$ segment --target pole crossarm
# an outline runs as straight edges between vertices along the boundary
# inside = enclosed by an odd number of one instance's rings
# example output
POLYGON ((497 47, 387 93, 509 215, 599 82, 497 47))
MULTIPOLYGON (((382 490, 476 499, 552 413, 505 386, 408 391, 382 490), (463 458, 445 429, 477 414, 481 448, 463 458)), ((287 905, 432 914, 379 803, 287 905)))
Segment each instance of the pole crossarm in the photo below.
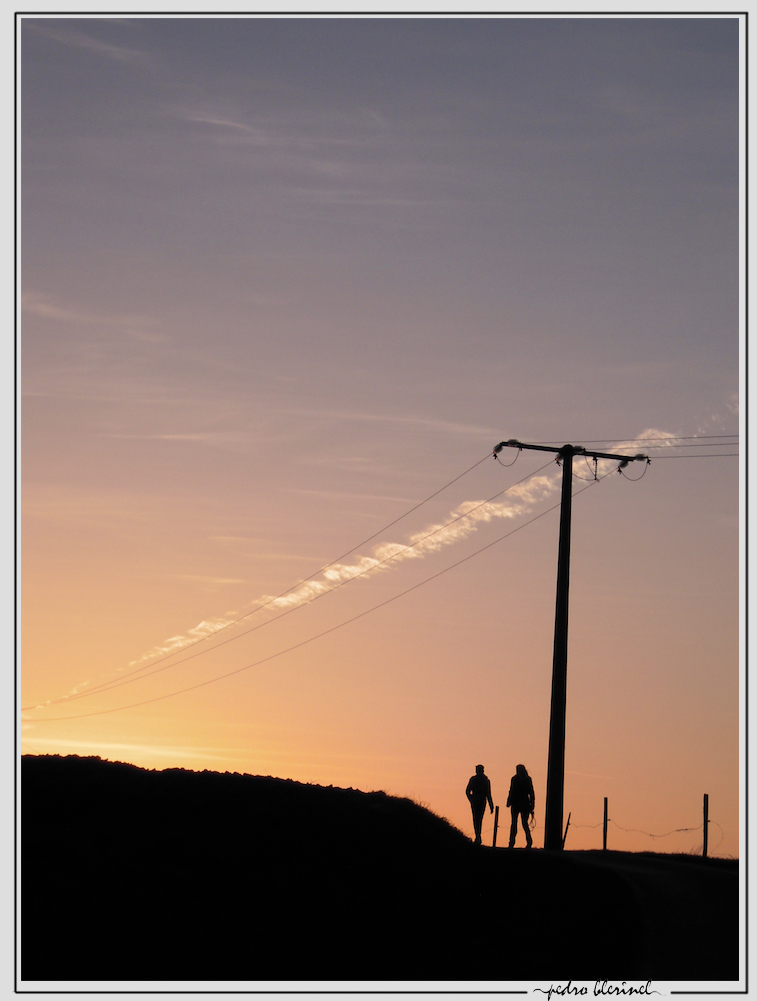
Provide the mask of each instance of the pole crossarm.
POLYGON ((632 461, 643 460, 651 465, 651 461, 647 455, 640 453, 631 456, 618 453, 607 453, 589 450, 582 446, 575 446, 568 444, 558 447, 524 443, 513 438, 499 443, 494 447, 493 454, 497 454, 505 447, 511 447, 521 449, 537 450, 551 452, 560 455, 581 455, 597 459, 619 460, 622 467, 632 461))

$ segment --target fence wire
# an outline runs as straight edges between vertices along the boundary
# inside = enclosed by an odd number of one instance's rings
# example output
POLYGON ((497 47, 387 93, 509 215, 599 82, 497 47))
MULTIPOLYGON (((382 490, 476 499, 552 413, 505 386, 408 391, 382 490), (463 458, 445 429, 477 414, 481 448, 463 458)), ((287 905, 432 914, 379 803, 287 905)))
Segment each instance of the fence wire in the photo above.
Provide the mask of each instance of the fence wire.
MULTIPOLYGON (((674 834, 691 833, 703 830, 704 822, 692 827, 678 828, 662 833, 649 832, 641 829, 624 827, 608 817, 608 824, 626 833, 638 833, 655 840, 669 837, 674 834)), ((482 826, 482 843, 492 843, 494 835, 494 824, 493 815, 489 814, 482 826)), ((501 814, 497 829, 497 839, 505 837, 509 839, 509 830, 510 824, 509 811, 501 814)), ((717 827, 720 832, 720 838, 714 846, 708 846, 708 856, 715 852, 725 838, 725 831, 717 821, 708 818, 708 824, 717 827)), ((575 823, 571 820, 566 833, 566 842, 571 828, 589 829, 594 830, 603 826, 603 821, 593 824, 583 824, 575 823)), ((699 855, 703 853, 704 843, 703 839, 684 854, 699 855)), ((544 824, 529 824, 532 835, 539 831, 544 831, 544 824)), ((522 836, 522 824, 518 828, 518 834, 522 836)))

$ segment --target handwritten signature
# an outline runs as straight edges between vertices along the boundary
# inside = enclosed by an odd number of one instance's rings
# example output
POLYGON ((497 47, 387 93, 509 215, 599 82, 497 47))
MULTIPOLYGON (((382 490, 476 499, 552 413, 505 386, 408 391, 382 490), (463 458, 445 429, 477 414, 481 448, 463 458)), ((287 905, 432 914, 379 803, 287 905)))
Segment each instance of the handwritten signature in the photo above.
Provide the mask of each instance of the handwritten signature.
MULTIPOLYGON (((651 980, 640 986, 627 986, 627 981, 622 981, 621 986, 606 980, 595 982, 592 991, 594 997, 605 996, 621 996, 661 994, 658 991, 651 989, 651 980)), ((547 989, 536 988, 532 990, 547 994, 547 1001, 552 1001, 552 996, 562 997, 569 996, 588 996, 590 987, 584 986, 577 986, 570 981, 565 985, 552 985, 547 989)))

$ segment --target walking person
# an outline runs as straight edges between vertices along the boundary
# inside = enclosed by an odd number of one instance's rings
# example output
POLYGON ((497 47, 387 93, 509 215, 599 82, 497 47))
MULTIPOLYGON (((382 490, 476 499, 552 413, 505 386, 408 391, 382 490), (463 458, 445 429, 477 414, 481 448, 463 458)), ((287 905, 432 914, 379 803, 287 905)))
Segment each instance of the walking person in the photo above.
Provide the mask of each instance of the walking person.
POLYGON ((466 795, 471 805, 475 837, 474 845, 481 845, 481 828, 487 802, 490 808, 490 814, 494 812, 490 781, 484 773, 484 766, 480 764, 476 766, 476 773, 470 779, 466 788, 466 795))
POLYGON ((516 774, 512 777, 507 802, 511 810, 511 823, 509 847, 513 849, 517 833, 518 820, 520 816, 526 837, 526 847, 530 849, 532 845, 532 838, 529 825, 529 817, 533 817, 535 804, 534 790, 532 780, 523 764, 517 764, 516 769, 516 774))

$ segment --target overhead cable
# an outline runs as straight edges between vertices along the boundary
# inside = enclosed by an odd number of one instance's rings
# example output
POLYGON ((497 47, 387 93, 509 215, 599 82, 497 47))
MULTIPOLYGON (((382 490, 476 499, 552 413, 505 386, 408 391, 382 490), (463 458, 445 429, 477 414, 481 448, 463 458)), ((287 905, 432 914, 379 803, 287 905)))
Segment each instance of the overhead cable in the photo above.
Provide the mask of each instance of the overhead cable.
MULTIPOLYGON (((154 659, 135 669, 91 688, 87 692, 66 696, 46 702, 45 705, 59 704, 115 687, 119 687, 128 680, 142 680, 132 677, 174 657, 186 650, 198 645, 255 614, 291 592, 313 577, 317 576, 409 515, 466 475, 489 458, 491 451, 485 456, 441 487, 380 529, 316 571, 253 609, 231 620, 213 631, 191 641, 179 648, 166 653, 161 657, 154 659)), ((22 711, 29 711, 41 706, 22 707, 22 711)))
MULTIPOLYGON (((354 622, 414 591, 478 555, 560 507, 561 500, 510 531, 456 562, 401 592, 338 624, 282 650, 244 666, 176 691, 146 699, 139 702, 77 715, 29 720, 25 722, 45 723, 55 721, 79 719, 140 707, 201 688, 256 667, 301 648, 354 622)), ((575 492, 574 497, 593 487, 611 473, 607 473, 575 492)))
MULTIPOLYGON (((337 583, 332 587, 285 611, 275 617, 227 638, 218 643, 168 664, 156 665, 168 659, 168 656, 139 670, 144 671, 139 677, 127 676, 106 682, 87 690, 47 702, 45 705, 60 704, 112 690, 124 685, 144 680, 167 669, 179 666, 194 658, 213 652, 222 646, 226 645, 280 620, 287 615, 333 592, 342 586, 388 563, 454 524, 470 516, 477 510, 530 479, 552 464, 551 460, 515 483, 499 491, 487 500, 480 502, 466 511, 382 560, 337 583), (154 670, 147 670, 148 666, 154 670)), ((30 711, 41 706, 24 707, 23 711, 30 711)), ((137 672, 130 672, 131 676, 137 672)))

